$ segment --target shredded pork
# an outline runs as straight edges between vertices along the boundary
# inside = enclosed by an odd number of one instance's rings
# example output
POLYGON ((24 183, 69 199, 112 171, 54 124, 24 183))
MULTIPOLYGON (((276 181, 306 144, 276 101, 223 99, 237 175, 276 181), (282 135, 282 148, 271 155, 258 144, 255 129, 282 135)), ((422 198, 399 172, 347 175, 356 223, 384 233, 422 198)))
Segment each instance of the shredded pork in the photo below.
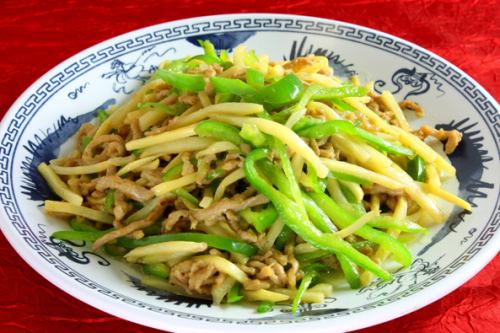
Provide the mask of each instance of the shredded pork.
POLYGON ((461 141, 462 137, 462 133, 456 130, 446 130, 440 129, 438 130, 427 125, 424 125, 414 132, 420 139, 425 140, 427 137, 432 136, 441 141, 445 143, 445 154, 452 154, 458 146, 461 141))
POLYGON ((121 191, 124 195, 133 200, 141 202, 145 202, 153 198, 154 194, 149 190, 142 186, 138 185, 134 182, 128 179, 124 179, 117 176, 104 176, 99 178, 95 182, 95 186, 97 190, 102 191, 109 189, 115 189, 121 191))

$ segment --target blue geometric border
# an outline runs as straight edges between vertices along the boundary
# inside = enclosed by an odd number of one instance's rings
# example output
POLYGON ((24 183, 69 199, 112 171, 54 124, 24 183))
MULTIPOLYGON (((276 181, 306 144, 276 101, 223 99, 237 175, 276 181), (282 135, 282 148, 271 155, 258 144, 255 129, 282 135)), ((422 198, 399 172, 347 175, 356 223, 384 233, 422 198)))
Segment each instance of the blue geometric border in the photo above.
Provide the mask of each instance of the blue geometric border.
POLYGON ((86 72, 110 60, 144 48, 196 35, 217 32, 250 30, 263 32, 271 31, 314 34, 351 41, 384 50, 413 62, 431 71, 447 82, 466 98, 482 118, 494 137, 497 150, 496 155, 500 155, 499 145, 500 139, 500 115, 488 98, 466 77, 442 61, 429 54, 406 43, 365 29, 341 24, 311 20, 304 18, 279 18, 249 17, 248 18, 226 19, 185 24, 170 28, 164 28, 116 43, 101 49, 75 61, 40 85, 15 113, 0 142, 0 200, 4 212, 18 233, 33 250, 49 263, 64 274, 85 286, 113 298, 138 307, 183 318, 224 323, 253 324, 283 324, 304 321, 311 321, 357 313, 402 299, 435 283, 460 268, 483 248, 498 230, 500 218, 499 198, 496 199, 495 210, 489 219, 487 225, 465 251, 454 261, 426 280, 404 291, 378 301, 345 311, 319 317, 299 317, 293 320, 261 320, 257 319, 239 320, 231 320, 179 312, 148 304, 114 292, 78 273, 57 257, 42 243, 38 239, 23 217, 12 189, 12 163, 19 139, 32 118, 38 111, 55 93, 86 72))

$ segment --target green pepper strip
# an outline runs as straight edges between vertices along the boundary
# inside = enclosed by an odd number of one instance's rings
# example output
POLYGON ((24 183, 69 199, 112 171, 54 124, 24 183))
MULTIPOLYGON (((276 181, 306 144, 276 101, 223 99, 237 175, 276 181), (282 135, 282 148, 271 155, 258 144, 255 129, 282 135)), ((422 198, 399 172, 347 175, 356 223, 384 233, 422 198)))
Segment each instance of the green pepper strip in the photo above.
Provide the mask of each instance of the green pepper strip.
MULTIPOLYGON (((365 239, 378 244, 385 248, 393 254, 396 260, 404 266, 409 266, 412 261, 412 256, 408 249, 398 240, 386 233, 375 229, 368 225, 364 225, 355 232, 355 234, 365 239)), ((327 195, 323 193, 309 193, 309 195, 316 203, 329 217, 339 228, 345 228, 357 220, 358 216, 350 211, 343 209, 338 205, 327 195)))
POLYGON ((108 243, 104 245, 105 252, 110 255, 116 257, 122 257, 128 252, 126 248, 125 250, 124 248, 112 243, 108 243))
POLYGON ((330 219, 312 199, 304 192, 302 192, 303 200, 307 213, 310 219, 317 228, 321 231, 325 233, 338 231, 338 228, 332 223, 330 219))
POLYGON ((399 230, 403 232, 414 233, 427 233, 428 230, 413 222, 409 220, 407 220, 402 223, 398 223, 393 217, 387 216, 377 216, 367 224, 375 228, 382 229, 394 229, 399 230))
POLYGON ((83 136, 81 140, 81 146, 83 150, 87 147, 88 144, 92 141, 92 137, 88 136, 83 136))
MULTIPOLYGON (((331 222, 329 218, 304 191, 301 191, 302 199, 306 211, 312 223, 322 232, 334 232, 338 231, 337 227, 331 222)), ((265 174, 269 175, 269 179, 272 179, 272 183, 276 185, 280 191, 292 199, 290 185, 285 175, 277 167, 267 160, 262 160, 257 163, 259 167, 264 170, 265 174)))
POLYGON ((340 133, 351 135, 361 139, 375 148, 381 151, 396 155, 410 156, 414 155, 413 151, 405 147, 395 143, 393 143, 364 130, 355 126, 351 122, 344 120, 330 120, 321 124, 315 125, 302 129, 298 132, 299 135, 307 138, 312 138, 316 139, 325 137, 340 133))
POLYGON ((268 229, 276 220, 278 216, 277 212, 272 205, 268 205, 266 208, 259 211, 254 211, 250 208, 247 208, 239 212, 239 215, 245 219, 245 221, 254 226, 257 231, 261 233, 268 229))
POLYGON ((216 52, 214 45, 208 40, 198 40, 198 42, 203 49, 205 54, 206 55, 214 58, 217 59, 217 62, 220 62, 220 60, 216 52))
POLYGON ((272 117, 274 121, 280 122, 284 122, 290 115, 306 107, 307 104, 312 98, 321 88, 321 86, 312 84, 314 85, 307 87, 305 91, 302 95, 298 103, 279 112, 274 114, 272 117))
POLYGON ((313 100, 328 100, 336 98, 355 97, 363 96, 367 94, 367 89, 363 87, 347 85, 340 87, 321 87, 312 97, 313 100))
POLYGON ((102 231, 82 231, 64 230, 55 232, 50 236, 56 239, 63 240, 91 241, 92 242, 96 240, 106 234, 114 230, 114 228, 110 228, 110 229, 102 231))
MULTIPOLYGON (((162 180, 165 182, 171 180, 176 177, 178 177, 181 175, 183 167, 183 163, 180 163, 170 169, 162 175, 162 180)), ((194 204, 194 205, 198 205, 199 204, 199 200, 194 196, 186 190, 182 188, 180 188, 173 191, 172 192, 173 194, 194 204)))
POLYGON ((251 51, 247 52, 244 58, 244 61, 247 66, 252 66, 258 63, 259 61, 259 60, 255 53, 255 50, 249 50, 251 51))
POLYGON ((173 191, 174 194, 183 199, 186 200, 195 205, 199 205, 199 199, 183 188, 180 188, 173 191))
POLYGON ((239 133, 239 129, 231 125, 222 122, 210 120, 206 120, 199 123, 195 128, 195 133, 202 137, 210 137, 218 139, 224 141, 228 141, 238 146, 244 142, 239 133))
POLYGON ((264 74, 261 72, 252 68, 248 68, 246 74, 246 80, 248 84, 252 87, 256 89, 261 88, 264 86, 264 74))
POLYGON ((242 138, 249 142, 255 147, 261 147, 265 145, 266 141, 266 136, 260 131, 256 125, 252 124, 243 124, 243 125, 239 134, 242 138))
POLYGON ((97 117, 101 123, 105 121, 108 117, 108 113, 104 110, 103 109, 99 109, 97 112, 97 117))
POLYGON ((115 199, 114 198, 115 191, 113 190, 109 190, 106 196, 104 204, 104 208, 106 212, 111 212, 113 209, 115 199))
POLYGON ((304 89, 302 82, 293 74, 288 74, 288 75, 276 82, 272 84, 265 86, 257 91, 257 93, 255 97, 255 101, 262 104, 268 104, 274 107, 278 107, 294 101, 301 95, 304 89))
POLYGON ((99 230, 88 221, 84 219, 80 218, 74 218, 69 221, 70 226, 73 230, 78 231, 97 231, 99 230))
POLYGON ((332 255, 332 253, 327 251, 321 250, 317 250, 315 251, 296 255, 296 259, 300 262, 302 263, 315 261, 328 257, 332 255))
POLYGON ((227 303, 234 303, 240 301, 244 296, 240 294, 241 284, 239 283, 235 283, 228 293, 227 296, 226 301, 227 299, 227 303))
POLYGON ((346 257, 338 253, 337 258, 338 260, 341 268, 348 283, 352 289, 359 289, 361 286, 360 275, 355 265, 346 257))
POLYGON ((301 191, 298 183, 296 179, 289 159, 284 145, 281 141, 276 138, 272 139, 272 146, 277 153, 280 159, 281 165, 289 185, 290 193, 302 215, 307 216, 302 197, 301 191))
POLYGON ((333 178, 340 180, 348 181, 363 185, 371 185, 371 182, 365 179, 354 176, 347 174, 344 173, 331 171, 330 173, 333 178))
POLYGON ((303 117, 298 121, 296 122, 292 128, 293 131, 297 132, 297 133, 306 128, 316 125, 323 124, 324 120, 318 118, 310 117, 303 117))
POLYGON ((232 94, 226 93, 217 93, 215 97, 215 103, 218 104, 223 103, 234 102, 239 101, 239 97, 232 94))
POLYGON ((125 237, 118 238, 118 243, 119 245, 129 249, 162 242, 177 241, 183 241, 202 242, 207 243, 208 246, 230 252, 239 253, 247 256, 251 256, 257 253, 257 248, 247 243, 220 236, 209 234, 186 232, 188 233, 179 233, 150 236, 137 240, 125 237))
MULTIPOLYGON (((307 194, 303 193, 304 201, 308 215, 317 228, 324 232, 334 232, 338 230, 328 217, 307 194)), ((356 289, 360 287, 359 273, 357 270, 355 265, 345 256, 341 254, 336 254, 337 257, 343 272, 351 288, 356 289)), ((332 254, 328 252, 319 250, 311 253, 305 253, 310 256, 304 256, 297 260, 307 261, 324 258, 332 254)))
POLYGON ((157 77, 176 88, 182 91, 195 92, 203 91, 205 87, 205 81, 203 77, 199 75, 185 74, 162 69, 158 69, 155 75, 157 77))
POLYGON ((343 111, 355 111, 355 109, 347 103, 345 102, 340 98, 332 98, 331 101, 334 105, 336 107, 340 110, 343 111))
POLYGON ((154 264, 146 264, 143 266, 143 270, 146 274, 154 276, 159 278, 166 279, 169 277, 170 271, 169 267, 163 263, 158 263, 154 264))
POLYGON ((422 182, 425 180, 426 172, 425 162, 423 158, 421 156, 417 155, 413 158, 413 159, 409 160, 407 166, 407 172, 413 179, 417 181, 422 182))
POLYGON ((276 239, 274 245, 278 250, 282 251, 294 233, 293 232, 288 226, 284 225, 280 233, 276 239))
POLYGON ((311 272, 306 273, 302 279, 293 299, 292 303, 291 312, 294 314, 296 314, 302 298, 305 293, 305 292, 312 282, 313 278, 317 277, 317 273, 313 271, 309 271, 311 272))
POLYGON ((233 79, 221 77, 211 77, 210 79, 214 88, 217 93, 223 93, 235 95, 242 97, 246 97, 254 95, 256 91, 254 88, 241 80, 237 79, 233 79))
POLYGON ((326 187, 326 183, 324 181, 320 181, 314 168, 310 163, 307 163, 307 172, 306 176, 308 180, 309 184, 308 184, 312 191, 322 193, 324 192, 326 187))
POLYGON ((171 180, 175 177, 177 177, 181 175, 183 167, 183 163, 181 163, 173 167, 167 171, 162 175, 162 181, 166 182, 167 181, 171 180))
POLYGON ((167 114, 172 116, 180 114, 180 110, 178 106, 173 107, 157 102, 146 102, 144 103, 138 103, 137 106, 139 109, 150 108, 161 111, 167 114))
POLYGON ((257 312, 260 313, 266 313, 272 311, 274 306, 274 303, 270 301, 261 301, 257 308, 257 312))
POLYGON ((321 271, 327 271, 330 269, 326 266, 321 264, 312 264, 304 268, 305 275, 304 275, 292 301, 291 312, 294 314, 296 314, 301 301, 303 296, 315 278, 319 275, 321 271))
POLYGON ((338 237, 333 234, 320 232, 309 219, 307 215, 303 214, 296 203, 284 194, 277 190, 260 176, 255 164, 256 161, 266 158, 268 154, 268 149, 256 149, 247 156, 244 163, 244 170, 246 178, 255 189, 266 196, 273 204, 283 222, 298 235, 304 240, 317 248, 337 253, 345 254, 349 258, 355 263, 385 280, 392 280, 392 275, 380 267, 369 258, 356 250, 347 242, 338 237))

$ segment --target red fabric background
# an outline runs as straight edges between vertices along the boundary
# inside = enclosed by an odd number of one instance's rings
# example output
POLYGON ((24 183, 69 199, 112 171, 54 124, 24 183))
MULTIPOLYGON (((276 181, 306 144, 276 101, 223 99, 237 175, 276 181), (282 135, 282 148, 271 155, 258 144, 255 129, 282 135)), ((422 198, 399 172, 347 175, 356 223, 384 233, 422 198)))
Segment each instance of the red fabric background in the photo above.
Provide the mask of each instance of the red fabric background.
MULTIPOLYGON (((468 73, 479 82, 498 100, 500 96, 500 3, 496 1, 421 1, 361 0, 339 1, 325 0, 303 1, 240 1, 181 0, 173 1, 135 1, 131 0, 109 1, 48 1, 0 0, 0 118, 23 91, 42 74, 66 58, 98 42, 134 29, 162 22, 202 15, 243 12, 269 12, 301 14, 341 20, 381 30, 416 43, 442 56, 468 73)), ((0 234, 0 332, 157 332, 103 313, 67 295, 49 283, 22 261, 0 234)), ((361 331, 368 332, 495 332, 500 325, 500 259, 498 255, 485 269, 463 286, 437 302, 404 317, 361 331)))

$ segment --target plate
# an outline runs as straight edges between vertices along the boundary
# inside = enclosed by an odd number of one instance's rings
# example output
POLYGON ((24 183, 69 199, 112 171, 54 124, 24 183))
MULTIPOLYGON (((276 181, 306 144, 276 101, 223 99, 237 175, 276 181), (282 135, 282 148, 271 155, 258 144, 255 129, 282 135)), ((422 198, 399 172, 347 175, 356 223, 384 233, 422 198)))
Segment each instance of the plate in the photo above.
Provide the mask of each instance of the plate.
POLYGON ((498 230, 500 218, 499 193, 500 119, 498 104, 484 89, 466 74, 443 59, 413 44, 387 34, 347 23, 310 17, 272 14, 238 14, 195 18, 161 24, 128 33, 92 47, 61 63, 38 80, 16 101, 2 121, 0 132, 1 228, 9 241, 26 262, 47 279, 71 295, 99 309, 127 320, 164 330, 188 332, 245 332, 285 330, 289 333, 307 330, 337 332, 362 328, 395 318, 429 304, 463 284, 491 260, 499 250, 500 234, 498 230), (53 195, 36 171, 36 165, 72 148, 67 141, 81 125, 94 117, 96 110, 123 101, 148 78, 163 58, 176 58, 199 53, 198 39, 209 39, 219 48, 231 49, 241 43, 275 59, 289 59, 311 53, 326 55, 337 76, 359 75, 362 81, 374 80, 377 91, 389 90, 399 99, 410 98, 424 107, 426 112, 425 122, 446 129, 456 128, 464 133, 463 144, 449 157, 457 169, 459 195, 475 206, 472 215, 455 209, 445 224, 434 227, 427 237, 412 247, 414 261, 408 269, 397 272, 393 281, 386 283, 377 281, 355 292, 341 286, 323 305, 303 305, 299 316, 291 316, 289 306, 278 307, 266 314, 259 314, 250 306, 214 306, 206 302, 170 294, 141 285, 138 272, 116 260, 89 252, 87 244, 62 242, 49 237, 52 232, 65 228, 63 222, 43 215, 42 202, 53 195))

